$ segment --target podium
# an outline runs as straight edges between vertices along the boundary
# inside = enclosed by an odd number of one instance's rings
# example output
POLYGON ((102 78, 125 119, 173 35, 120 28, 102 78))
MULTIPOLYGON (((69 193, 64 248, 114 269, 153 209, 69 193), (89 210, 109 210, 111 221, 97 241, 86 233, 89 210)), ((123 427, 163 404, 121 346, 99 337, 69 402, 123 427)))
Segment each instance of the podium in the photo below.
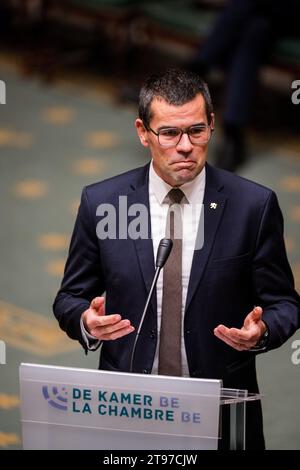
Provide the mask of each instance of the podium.
POLYGON ((223 406, 230 406, 230 449, 241 450, 245 448, 245 408, 247 401, 261 399, 259 394, 250 394, 245 390, 228 389, 222 388, 222 380, 213 380, 138 374, 49 366, 34 364, 20 364, 20 390, 23 449, 77 449, 118 450, 159 449, 212 450, 218 448, 218 440, 223 436, 219 424, 223 406))

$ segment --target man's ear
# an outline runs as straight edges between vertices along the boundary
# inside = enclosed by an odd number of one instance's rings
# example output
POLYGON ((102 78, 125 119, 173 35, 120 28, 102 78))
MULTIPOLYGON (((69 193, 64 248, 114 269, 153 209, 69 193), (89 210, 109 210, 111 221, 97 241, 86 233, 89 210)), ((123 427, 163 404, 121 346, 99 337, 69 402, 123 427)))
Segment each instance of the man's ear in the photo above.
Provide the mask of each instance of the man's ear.
POLYGON ((211 113, 211 124, 210 122, 211 129, 213 129, 214 131, 215 125, 215 117, 214 113, 211 113))
POLYGON ((136 129, 142 145, 146 147, 150 146, 149 145, 148 140, 148 135, 147 131, 144 126, 143 121, 140 119, 136 119, 135 124, 136 129))

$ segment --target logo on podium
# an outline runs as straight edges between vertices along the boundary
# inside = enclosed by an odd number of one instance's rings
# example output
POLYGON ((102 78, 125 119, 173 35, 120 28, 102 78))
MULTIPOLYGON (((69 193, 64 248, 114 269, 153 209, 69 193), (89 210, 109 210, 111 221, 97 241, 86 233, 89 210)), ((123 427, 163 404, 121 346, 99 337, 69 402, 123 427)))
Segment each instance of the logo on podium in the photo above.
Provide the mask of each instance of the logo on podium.
POLYGON ((67 405, 68 400, 67 395, 67 391, 65 387, 62 387, 60 391, 57 386, 52 386, 54 387, 43 386, 42 388, 42 392, 45 399, 51 407, 55 408, 60 410, 67 411, 68 408, 67 405))

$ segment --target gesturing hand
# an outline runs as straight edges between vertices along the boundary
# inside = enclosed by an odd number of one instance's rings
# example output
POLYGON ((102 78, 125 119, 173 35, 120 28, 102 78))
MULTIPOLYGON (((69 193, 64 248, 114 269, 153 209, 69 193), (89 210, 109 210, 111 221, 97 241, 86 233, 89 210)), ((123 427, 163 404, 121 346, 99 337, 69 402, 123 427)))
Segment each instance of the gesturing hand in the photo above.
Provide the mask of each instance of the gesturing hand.
POLYGON ((128 319, 122 319, 121 315, 115 314, 105 315, 105 297, 97 297, 92 300, 89 308, 82 314, 83 323, 88 332, 99 340, 114 340, 122 337, 134 331, 134 328, 128 319))
POLYGON ((241 329, 233 328, 228 328, 223 325, 219 325, 214 329, 214 333, 219 339, 223 341, 230 346, 239 351, 245 351, 255 346, 258 341, 267 329, 266 324, 261 320, 263 311, 261 307, 257 306, 247 315, 244 321, 243 327, 241 329))

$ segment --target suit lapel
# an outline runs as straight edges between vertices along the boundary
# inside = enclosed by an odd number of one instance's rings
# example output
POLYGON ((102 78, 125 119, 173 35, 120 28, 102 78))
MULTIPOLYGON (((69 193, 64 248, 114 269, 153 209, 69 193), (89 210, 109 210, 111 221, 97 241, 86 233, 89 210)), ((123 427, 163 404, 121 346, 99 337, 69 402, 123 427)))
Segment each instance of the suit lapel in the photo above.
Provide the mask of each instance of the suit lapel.
MULTIPOLYGON (((206 168, 206 183, 201 218, 204 217, 203 221, 204 225, 204 242, 202 248, 194 251, 186 302, 185 310, 187 311, 191 301, 200 282, 204 272, 214 241, 217 231, 224 209, 226 203, 227 197, 219 192, 222 186, 215 181, 214 176, 214 169, 207 165, 206 168)), ((198 239, 202 236, 200 232, 200 222, 198 232, 198 239)))
MULTIPOLYGON (((134 204, 141 204, 147 209, 148 227, 148 237, 144 239, 139 238, 133 241, 136 251, 141 273, 146 287, 147 293, 148 295, 155 272, 154 255, 151 233, 151 222, 149 200, 149 191, 148 187, 149 175, 149 164, 145 168, 147 172, 142 181, 137 186, 133 186, 133 191, 128 194, 128 208, 134 204)), ((151 303, 152 308, 155 315, 157 310, 156 295, 153 295, 151 303)))

